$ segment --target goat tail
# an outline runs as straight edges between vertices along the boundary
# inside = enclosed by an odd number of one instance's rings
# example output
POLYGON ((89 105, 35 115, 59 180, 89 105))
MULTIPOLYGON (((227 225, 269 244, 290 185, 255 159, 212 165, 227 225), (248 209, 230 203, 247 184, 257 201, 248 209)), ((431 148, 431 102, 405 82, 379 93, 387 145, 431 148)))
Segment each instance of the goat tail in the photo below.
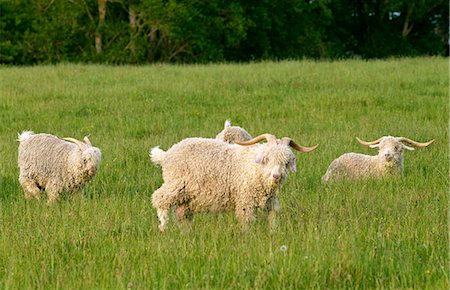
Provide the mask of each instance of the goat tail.
POLYGON ((166 157, 167 153, 161 149, 160 150, 159 146, 155 146, 157 147, 152 148, 149 154, 150 156, 151 161, 156 164, 159 165, 163 162, 166 157))
POLYGON ((24 131, 20 134, 18 134, 18 137, 17 141, 22 142, 28 139, 32 136, 34 135, 33 131, 24 131))

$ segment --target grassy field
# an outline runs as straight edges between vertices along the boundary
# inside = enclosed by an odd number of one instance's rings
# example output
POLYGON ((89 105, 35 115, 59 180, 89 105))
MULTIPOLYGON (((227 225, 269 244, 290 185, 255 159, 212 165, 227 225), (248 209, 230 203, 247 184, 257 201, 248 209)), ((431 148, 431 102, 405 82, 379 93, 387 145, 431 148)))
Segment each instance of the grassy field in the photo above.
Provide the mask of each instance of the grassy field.
POLYGON ((314 62, 310 61, 272 62, 238 65, 110 67, 106 66, 65 65, 16 68, 0 67, 0 289, 51 288, 103 289, 197 288, 392 288, 447 289, 449 260, 447 219, 449 174, 448 169, 448 60, 443 58, 419 58, 381 61, 314 62), (159 144, 164 149, 189 136, 214 137, 222 128, 226 118, 246 129, 254 136, 268 131, 280 137, 287 136, 306 146, 320 144, 319 150, 306 154, 298 154, 298 172, 289 176, 280 194, 281 210, 277 231, 269 231, 265 220, 261 218, 246 232, 241 231, 233 213, 196 215, 193 231, 181 231, 172 219, 168 231, 159 234, 156 213, 151 205, 151 193, 162 184, 161 170, 149 161, 148 149, 159 144), (65 196, 58 204, 48 206, 45 201, 25 201, 18 183, 17 152, 17 132, 30 130, 80 138, 90 133, 92 144, 102 149, 103 160, 99 175, 86 187, 84 197, 65 196), (319 180, 333 159, 346 152, 377 153, 356 143, 355 135, 370 141, 384 135, 404 136, 418 141, 437 140, 432 146, 405 153, 405 177, 400 180, 370 181, 336 184, 326 188, 319 180))

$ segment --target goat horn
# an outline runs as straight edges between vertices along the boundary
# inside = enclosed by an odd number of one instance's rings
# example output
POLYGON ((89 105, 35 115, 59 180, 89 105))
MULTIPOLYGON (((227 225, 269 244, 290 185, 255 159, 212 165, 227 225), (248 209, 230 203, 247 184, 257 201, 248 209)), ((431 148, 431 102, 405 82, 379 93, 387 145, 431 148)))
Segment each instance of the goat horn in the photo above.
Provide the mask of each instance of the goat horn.
POLYGON ((287 137, 282 138, 282 144, 288 145, 294 149, 300 152, 307 153, 305 152, 310 152, 318 148, 318 145, 316 145, 312 147, 305 147, 294 142, 291 138, 287 137))
POLYGON ((369 142, 365 141, 362 140, 357 137, 356 136, 357 141, 361 144, 367 146, 368 146, 380 143, 380 141, 384 138, 382 137, 381 137, 378 139, 374 141, 369 142))
POLYGON ((86 148, 86 144, 76 139, 68 137, 62 139, 73 143, 74 143, 80 147, 81 148, 86 148))
POLYGON ((84 139, 83 139, 85 143, 91 147, 92 147, 92 145, 89 139, 88 140, 88 136, 90 136, 90 133, 89 135, 84 137, 84 139))
POLYGON ((405 137, 398 137, 398 141, 402 142, 406 142, 416 147, 426 147, 430 145, 435 141, 434 139, 430 141, 423 143, 417 142, 412 140, 405 137))
POLYGON ((235 141, 235 144, 242 145, 252 145, 264 140, 267 140, 268 143, 271 143, 276 142, 276 137, 273 135, 266 133, 267 134, 262 134, 250 140, 246 141, 235 141))

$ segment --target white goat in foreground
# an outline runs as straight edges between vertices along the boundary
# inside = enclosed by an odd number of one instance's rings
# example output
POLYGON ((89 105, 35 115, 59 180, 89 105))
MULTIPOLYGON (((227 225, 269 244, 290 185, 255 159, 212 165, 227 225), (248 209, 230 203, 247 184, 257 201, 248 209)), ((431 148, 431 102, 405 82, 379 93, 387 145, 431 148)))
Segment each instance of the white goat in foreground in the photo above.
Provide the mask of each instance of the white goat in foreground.
POLYGON ((414 148, 407 146, 403 142, 419 148, 428 146, 434 142, 434 140, 425 143, 421 143, 402 137, 384 136, 374 141, 370 142, 363 141, 358 138, 356 138, 360 144, 374 148, 379 148, 379 152, 377 156, 372 156, 356 153, 347 153, 334 160, 329 167, 322 179, 325 183, 332 180, 345 179, 360 179, 370 177, 378 177, 394 175, 395 176, 402 176, 404 165, 403 150, 414 150, 414 148))
POLYGON ((158 217, 160 221, 159 230, 165 231, 168 221, 170 208, 176 207, 176 216, 178 220, 192 220, 192 214, 199 212, 218 212, 228 210, 234 210, 237 217, 244 224, 253 220, 255 209, 260 208, 268 211, 270 225, 274 224, 275 212, 279 207, 277 194, 289 172, 296 172, 296 158, 289 147, 301 152, 310 152, 318 147, 304 147, 295 143, 292 139, 286 137, 279 139, 270 134, 263 134, 251 140, 234 144, 229 144, 220 140, 201 138, 188 138, 174 145, 166 152, 156 147, 151 150, 150 156, 152 161, 162 166, 164 184, 152 194, 152 204, 157 210, 158 217), (267 143, 249 146, 266 139, 267 143))
POLYGON ((216 139, 221 140, 228 143, 234 143, 237 141, 247 141, 252 139, 251 135, 244 129, 238 126, 231 126, 231 122, 228 120, 226 120, 224 125, 224 129, 216 136, 216 139))
POLYGON ((84 142, 71 138, 66 138, 62 139, 50 134, 35 134, 29 131, 26 131, 19 135, 18 140, 20 142, 18 156, 18 163, 20 170, 19 181, 25 192, 25 197, 28 199, 35 198, 39 199, 41 194, 40 190, 44 188, 48 195, 48 202, 50 203, 56 200, 61 192, 71 192, 79 190, 90 180, 95 176, 99 168, 101 160, 101 151, 97 148, 93 146, 87 137, 84 138, 84 142))

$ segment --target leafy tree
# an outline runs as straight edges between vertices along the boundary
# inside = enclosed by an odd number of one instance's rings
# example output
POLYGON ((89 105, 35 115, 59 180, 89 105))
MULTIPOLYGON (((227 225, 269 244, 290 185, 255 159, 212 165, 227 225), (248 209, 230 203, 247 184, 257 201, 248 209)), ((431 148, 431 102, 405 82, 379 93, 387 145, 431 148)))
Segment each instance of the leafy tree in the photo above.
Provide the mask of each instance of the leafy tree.
POLYGON ((339 1, 332 1, 328 4, 334 15, 335 25, 329 28, 328 32, 341 42, 345 55, 359 55, 366 58, 409 55, 430 54, 437 54, 442 53, 447 41, 448 29, 442 29, 448 22, 448 13, 442 11, 448 11, 448 2, 441 0, 368 0, 343 0, 339 1), (340 27, 336 31, 334 27, 340 27))
POLYGON ((336 58, 360 56, 366 58, 431 54, 448 54, 448 1, 439 0, 257 0, 88 0, 55 1, 51 0, 0 0, 0 63, 15 64, 53 63, 63 61, 78 62, 125 63, 182 62, 247 61, 264 59, 309 58, 336 58))

